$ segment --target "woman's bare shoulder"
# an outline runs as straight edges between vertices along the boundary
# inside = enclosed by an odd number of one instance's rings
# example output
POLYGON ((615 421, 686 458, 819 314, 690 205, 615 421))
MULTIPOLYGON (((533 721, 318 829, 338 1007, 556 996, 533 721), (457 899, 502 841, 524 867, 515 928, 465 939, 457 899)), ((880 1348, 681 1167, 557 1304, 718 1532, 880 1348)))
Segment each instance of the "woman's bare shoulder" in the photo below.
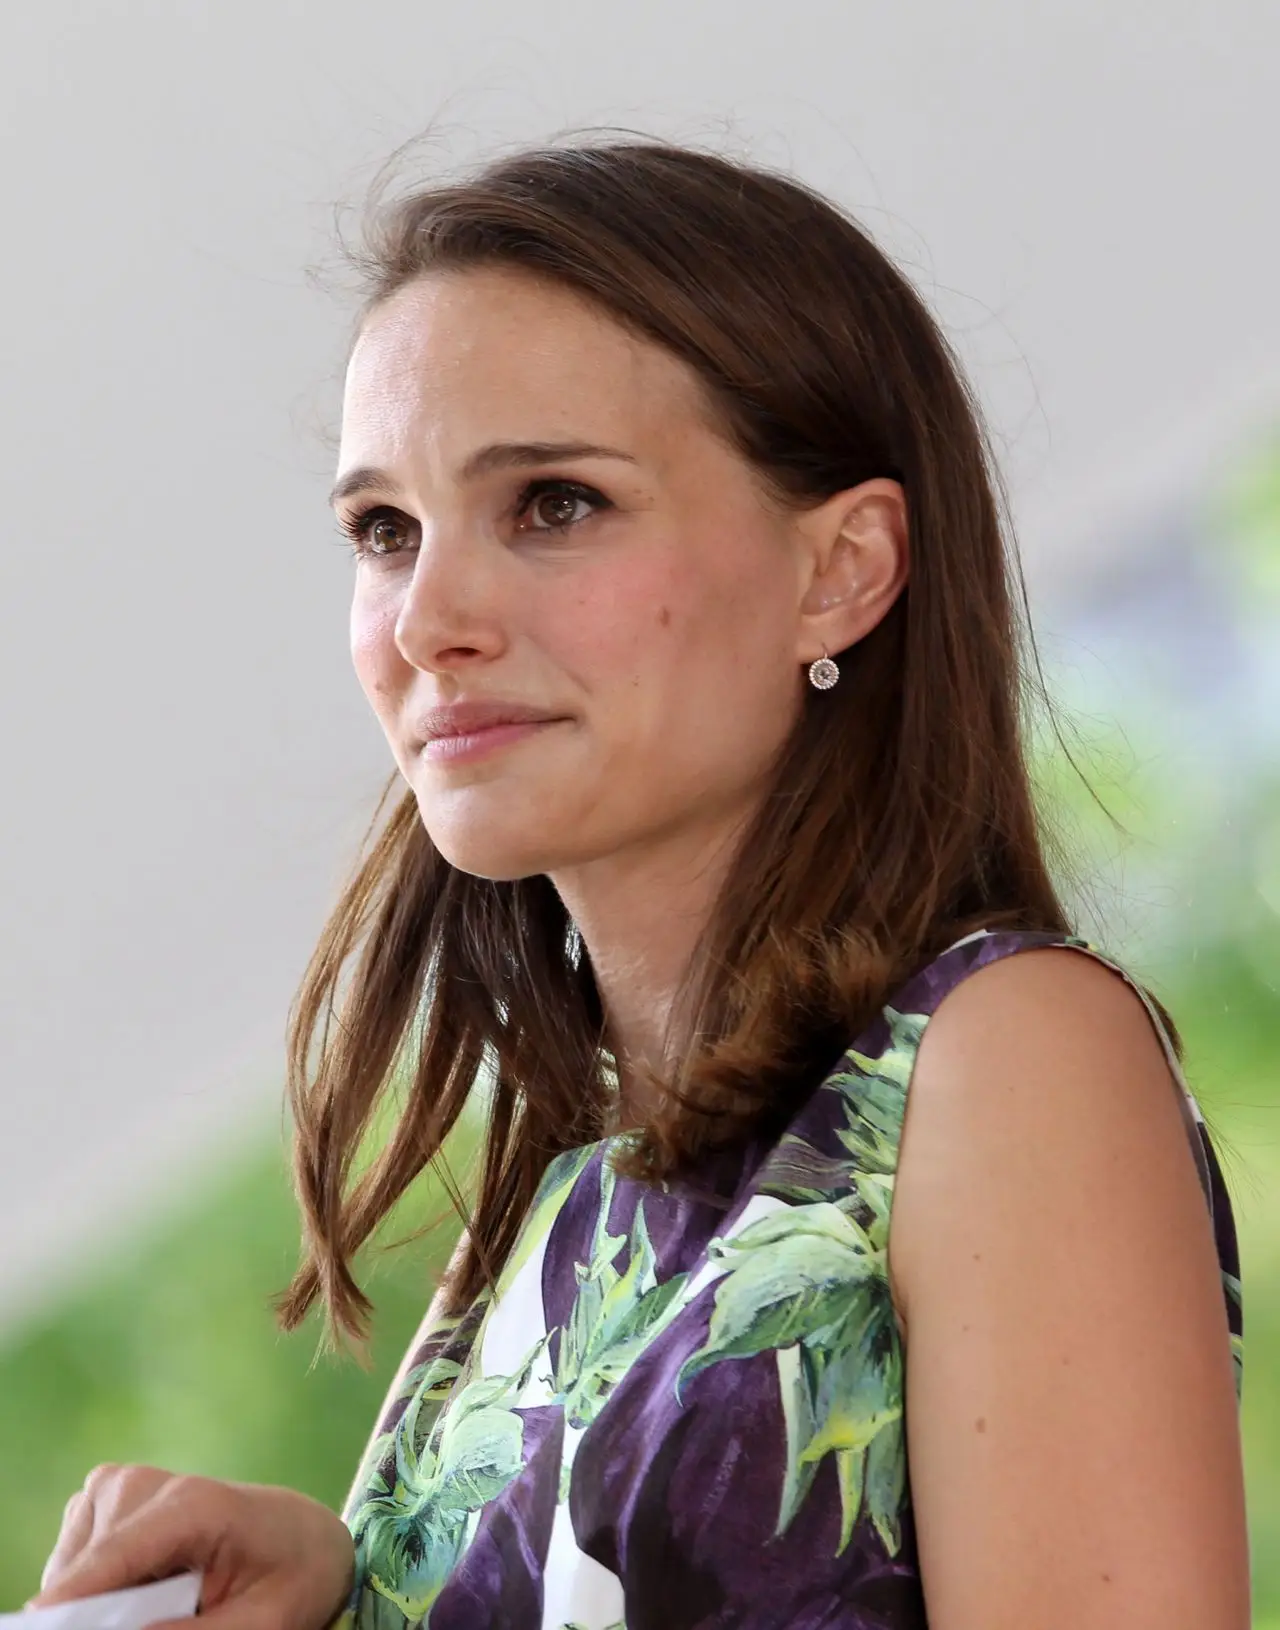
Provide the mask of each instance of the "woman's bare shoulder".
POLYGON ((1193 1624, 1207 1630, 1246 1630, 1248 1577, 1236 1396, 1218 1258, 1176 1081, 1146 1006, 1119 974, 1077 949, 1049 947, 1012 954, 969 975, 942 1000, 922 1036, 907 1102, 895 1189, 890 1246, 892 1284, 907 1331, 908 1447, 930 1620, 949 1630, 1090 1625, 1099 1630, 1193 1624))

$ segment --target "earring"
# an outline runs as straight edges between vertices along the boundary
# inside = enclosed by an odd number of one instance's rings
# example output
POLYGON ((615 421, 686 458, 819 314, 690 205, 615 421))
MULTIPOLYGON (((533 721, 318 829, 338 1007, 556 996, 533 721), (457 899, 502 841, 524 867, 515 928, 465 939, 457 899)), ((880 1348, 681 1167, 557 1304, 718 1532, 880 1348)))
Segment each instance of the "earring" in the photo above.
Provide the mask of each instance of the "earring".
POLYGON ((839 669, 837 663, 829 657, 824 644, 822 657, 816 660, 809 666, 808 673, 811 684, 816 688, 823 690, 829 689, 837 683, 839 676, 839 669))

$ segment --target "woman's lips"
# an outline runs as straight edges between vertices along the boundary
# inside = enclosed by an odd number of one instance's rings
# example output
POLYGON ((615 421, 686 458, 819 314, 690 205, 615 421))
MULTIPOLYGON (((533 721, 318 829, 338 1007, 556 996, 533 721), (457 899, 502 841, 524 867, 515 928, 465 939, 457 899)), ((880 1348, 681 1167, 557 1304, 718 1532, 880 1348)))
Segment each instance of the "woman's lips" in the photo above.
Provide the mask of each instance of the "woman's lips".
POLYGON ((553 725, 566 721, 559 719, 545 719, 500 724, 456 734, 436 736, 428 740, 422 748, 422 754, 430 763, 453 764, 473 761, 553 725))

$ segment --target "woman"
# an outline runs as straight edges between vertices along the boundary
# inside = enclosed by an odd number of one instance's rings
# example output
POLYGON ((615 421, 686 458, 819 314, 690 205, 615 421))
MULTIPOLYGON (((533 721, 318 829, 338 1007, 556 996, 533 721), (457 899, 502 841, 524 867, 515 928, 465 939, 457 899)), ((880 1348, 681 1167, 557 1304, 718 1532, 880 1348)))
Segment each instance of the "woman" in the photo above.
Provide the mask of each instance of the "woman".
POLYGON ((1230 1205, 1168 1015, 1123 969, 1075 935, 1049 875, 1024 756, 1024 634, 977 414, 941 336, 908 284, 848 218, 794 181, 659 142, 609 142, 505 157, 465 181, 379 204, 361 259, 370 284, 347 367, 335 511, 355 553, 351 652, 406 789, 327 927, 293 1013, 290 1053, 306 1258, 281 1307, 289 1328, 321 1297, 337 1330, 361 1335, 369 1306, 349 1271, 352 1254, 443 1144, 479 1074, 487 1073, 488 1130, 469 1228, 393 1386, 341 1521, 302 1496, 133 1468, 99 1468, 69 1508, 41 1603, 200 1566, 210 1627, 706 1627, 931 1626, 935 1630, 1246 1630, 1249 1592, 1238 1421, 1240 1288, 1230 1205), (353 1183, 353 1157, 405 1071, 412 1082, 378 1160, 353 1183))

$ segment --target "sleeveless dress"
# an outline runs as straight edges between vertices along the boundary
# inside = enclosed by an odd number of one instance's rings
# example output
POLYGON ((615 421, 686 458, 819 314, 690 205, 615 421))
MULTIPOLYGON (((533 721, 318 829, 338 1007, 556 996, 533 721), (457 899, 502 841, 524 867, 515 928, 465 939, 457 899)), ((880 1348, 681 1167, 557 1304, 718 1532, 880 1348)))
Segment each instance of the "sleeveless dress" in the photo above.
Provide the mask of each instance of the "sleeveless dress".
POLYGON ((357 1543, 356 1584, 337 1630, 775 1630, 922 1630, 927 1625, 913 1525, 903 1415, 905 1362, 886 1277, 886 1246, 906 1096, 923 1030, 942 998, 976 968, 1027 948, 1070 945, 1100 960, 1137 989, 1167 1052, 1214 1227, 1239 1398, 1242 1354, 1241 1286, 1233 1215, 1214 1149, 1158 1014, 1124 969, 1075 935, 982 930, 955 943, 902 985, 769 1146, 737 1151, 727 1186, 645 1185, 613 1174, 609 1138, 559 1155, 549 1168, 494 1294, 421 1332, 366 1455, 344 1515, 357 1543))

